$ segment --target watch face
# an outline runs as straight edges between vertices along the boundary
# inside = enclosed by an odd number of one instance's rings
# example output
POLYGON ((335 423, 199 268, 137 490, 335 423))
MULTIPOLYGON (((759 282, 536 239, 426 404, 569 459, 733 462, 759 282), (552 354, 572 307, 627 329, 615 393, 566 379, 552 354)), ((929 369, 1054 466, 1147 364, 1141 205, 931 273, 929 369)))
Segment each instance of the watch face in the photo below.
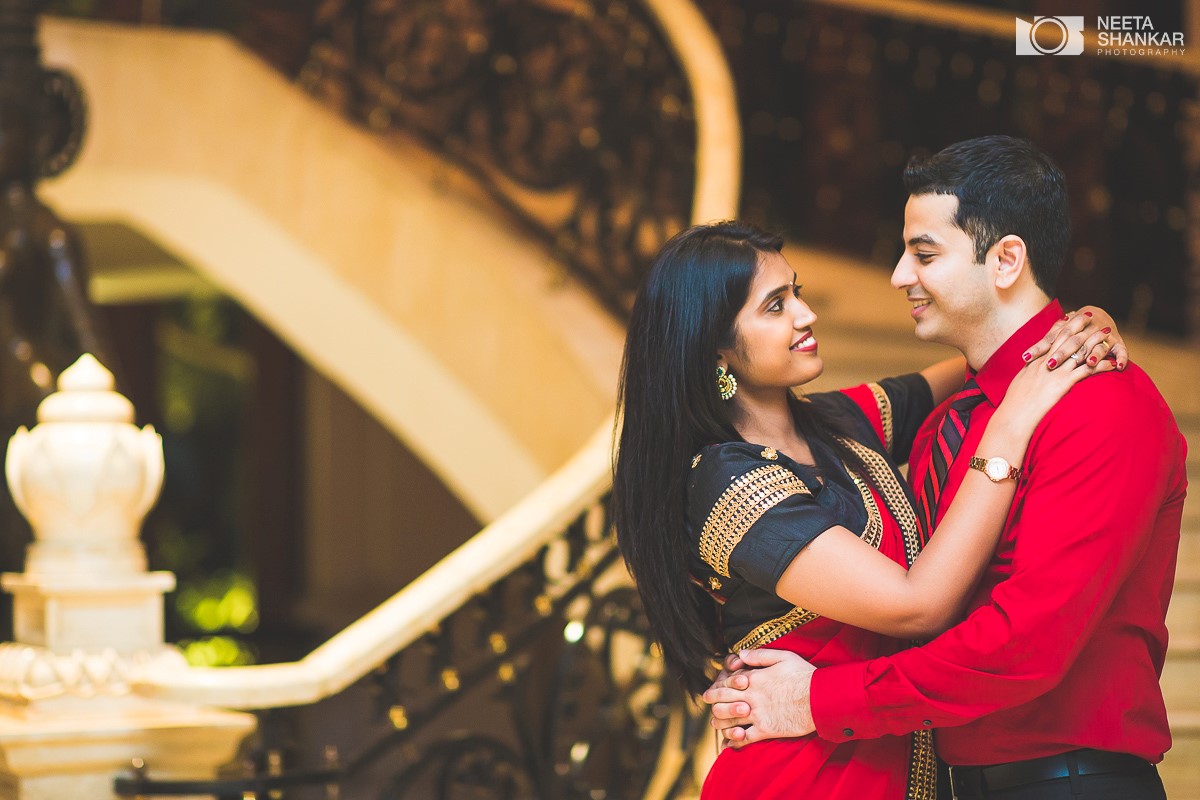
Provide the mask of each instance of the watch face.
POLYGON ((992 480, 997 482, 1008 478, 1010 468, 1008 463, 1002 458, 996 457, 988 460, 985 466, 985 474, 992 480))

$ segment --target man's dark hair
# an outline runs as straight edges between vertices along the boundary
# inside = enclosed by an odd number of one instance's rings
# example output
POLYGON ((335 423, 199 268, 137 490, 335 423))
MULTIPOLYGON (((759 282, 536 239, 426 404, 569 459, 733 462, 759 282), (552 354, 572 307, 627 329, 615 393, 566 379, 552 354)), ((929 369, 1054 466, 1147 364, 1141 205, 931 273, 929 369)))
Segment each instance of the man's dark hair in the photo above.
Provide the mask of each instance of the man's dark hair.
POLYGON ((1012 234, 1021 237, 1025 242, 1034 280, 1042 291, 1053 297, 1070 239, 1069 207, 1065 178, 1058 166, 1048 156, 1026 140, 996 135, 956 143, 927 158, 913 157, 904 171, 904 185, 910 195, 937 194, 954 195, 959 201, 953 223, 973 240, 975 261, 982 264, 988 251, 1001 237, 1012 234))

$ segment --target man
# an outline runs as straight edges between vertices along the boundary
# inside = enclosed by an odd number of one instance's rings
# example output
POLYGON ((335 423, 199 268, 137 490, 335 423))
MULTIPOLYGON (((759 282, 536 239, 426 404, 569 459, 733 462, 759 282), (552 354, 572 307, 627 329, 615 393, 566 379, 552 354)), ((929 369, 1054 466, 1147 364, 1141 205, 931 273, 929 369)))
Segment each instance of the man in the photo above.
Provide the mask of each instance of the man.
POLYGON ((741 660, 755 670, 720 679, 704 696, 734 747, 762 739, 812 733, 834 742, 935 728, 938 753, 949 764, 957 798, 1164 798, 1155 766, 1171 742, 1159 681, 1167 643, 1165 615, 1173 584, 1186 482, 1184 440, 1153 382, 1136 365, 1080 382, 1039 425, 1023 465, 990 464, 974 447, 1028 352, 1063 313, 1051 296, 1070 238, 1065 178, 1049 158, 1026 142, 1005 137, 988 137, 955 144, 906 170, 905 251, 891 281, 909 296, 918 338, 953 345, 963 352, 979 391, 963 427, 954 397, 930 414, 912 449, 910 481, 927 526, 947 507, 968 468, 979 468, 995 480, 1021 480, 997 553, 969 605, 965 620, 924 646, 876 660, 817 669, 792 654, 769 650, 747 651, 741 660), (960 448, 948 426, 957 418, 960 448))

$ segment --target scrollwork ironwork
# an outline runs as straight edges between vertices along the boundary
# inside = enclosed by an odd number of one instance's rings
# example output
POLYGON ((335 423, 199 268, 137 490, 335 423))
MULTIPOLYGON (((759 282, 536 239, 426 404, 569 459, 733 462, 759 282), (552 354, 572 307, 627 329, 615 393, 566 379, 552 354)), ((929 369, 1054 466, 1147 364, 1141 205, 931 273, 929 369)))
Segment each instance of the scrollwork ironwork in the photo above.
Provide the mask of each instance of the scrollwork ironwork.
MULTIPOLYGON (((605 497, 582 513, 529 561, 469 601, 358 684, 317 706, 264 711, 258 739, 246 760, 250 775, 213 784, 209 789, 266 791, 287 786, 338 786, 346 795, 388 798, 537 798, 545 800, 642 797, 650 784, 672 786, 685 780, 694 748, 705 725, 701 712, 665 672, 637 595, 626 576, 607 517, 605 497), (363 735, 356 741, 334 741, 330 720, 354 718, 363 735), (335 769, 318 753, 353 754, 335 769)), ((166 796, 173 784, 157 782, 144 773, 117 782, 119 795, 166 796)), ((186 787, 195 794, 200 784, 192 781, 186 787)))
POLYGON ((625 313, 651 257, 665 239, 687 224, 694 172, 695 133, 687 82, 652 20, 640 6, 619 0, 416 0, 327 0, 318 10, 316 35, 298 79, 302 86, 344 113, 380 132, 407 131, 466 167, 497 200, 552 247, 616 312, 625 313))
MULTIPOLYGON (((533 784, 520 756, 516 750, 493 738, 473 736, 447 738, 431 748, 426 761, 415 766, 420 770, 436 771, 436 796, 448 800, 486 796, 506 800, 535 796, 533 784)), ((411 773, 398 774, 381 795, 381 800, 400 800, 411 795, 409 788, 417 782, 411 773)))

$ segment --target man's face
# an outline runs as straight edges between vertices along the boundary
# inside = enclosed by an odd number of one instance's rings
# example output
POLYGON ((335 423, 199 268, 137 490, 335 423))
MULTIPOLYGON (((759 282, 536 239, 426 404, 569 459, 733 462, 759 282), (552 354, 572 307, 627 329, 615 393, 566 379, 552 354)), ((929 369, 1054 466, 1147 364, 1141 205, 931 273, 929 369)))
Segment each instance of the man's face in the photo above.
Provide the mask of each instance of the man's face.
POLYGON ((952 222, 959 202, 954 195, 924 194, 911 196, 906 204, 903 236, 905 250, 894 270, 891 282, 894 287, 904 291, 913 306, 912 315, 916 323, 915 334, 922 340, 942 343, 964 349, 974 329, 990 317, 993 308, 989 269, 975 261, 973 244, 969 236, 952 222))

